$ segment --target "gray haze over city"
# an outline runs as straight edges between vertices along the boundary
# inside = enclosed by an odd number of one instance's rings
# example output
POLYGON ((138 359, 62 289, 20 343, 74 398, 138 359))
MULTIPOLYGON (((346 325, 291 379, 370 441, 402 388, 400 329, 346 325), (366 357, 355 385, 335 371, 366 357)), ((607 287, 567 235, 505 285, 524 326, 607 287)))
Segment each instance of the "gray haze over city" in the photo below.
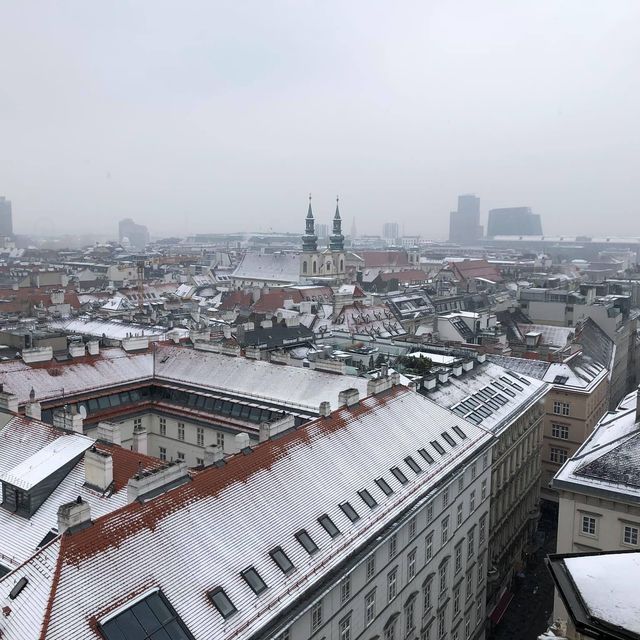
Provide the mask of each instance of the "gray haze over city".
POLYGON ((106 3, 75 1, 47 3, 24 1, 0 4, 0 194, 12 199, 15 231, 23 234, 117 233, 117 220, 130 216, 157 235, 258 230, 299 231, 308 191, 313 192, 316 219, 328 222, 338 193, 347 232, 354 217, 359 233, 379 233, 384 221, 396 220, 406 233, 445 239, 458 194, 470 192, 481 197, 482 224, 490 207, 528 206, 542 217, 545 233, 638 235, 640 71, 640 2, 633 1, 441 2, 168 2, 106 3))

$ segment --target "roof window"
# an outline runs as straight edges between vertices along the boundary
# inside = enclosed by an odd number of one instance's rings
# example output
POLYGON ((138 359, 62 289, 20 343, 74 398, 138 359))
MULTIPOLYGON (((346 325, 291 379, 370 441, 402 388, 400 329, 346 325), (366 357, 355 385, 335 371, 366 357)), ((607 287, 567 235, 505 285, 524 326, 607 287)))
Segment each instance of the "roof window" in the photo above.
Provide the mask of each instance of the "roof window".
POLYGON ((379 478, 375 480, 376 483, 383 492, 388 496, 392 494, 393 490, 387 482, 383 478, 379 478))
POLYGON ((435 441, 431 441, 431 444, 437 452, 442 455, 446 454, 444 449, 440 444, 439 442, 435 441))
POLYGON ((306 530, 303 529, 296 533, 295 536, 298 541, 309 554, 311 555, 318 551, 318 547, 309 535, 306 530))
POLYGON ((376 507, 378 503, 369 492, 365 489, 358 491, 358 493, 364 502, 371 508, 376 507))
POLYGON ((345 502, 338 505, 341 509, 349 519, 353 522, 357 521, 360 517, 358 514, 349 502, 345 502))
POLYGON ((398 481, 402 484, 407 484, 408 480, 404 473, 397 467, 394 467, 390 469, 391 472, 398 481))
POLYGON ((13 600, 21 593, 28 583, 28 578, 22 577, 13 587, 9 594, 9 599, 13 600))
POLYGON ((421 468, 418 464, 411 456, 407 456, 404 460, 405 460, 406 464, 410 467, 413 472, 417 474, 421 473, 422 469, 421 468))
POLYGON ((418 450, 418 452, 427 463, 432 464, 434 461, 433 457, 423 448, 422 448, 418 450))
POLYGON ((324 514, 318 518, 318 521, 321 525, 327 532, 332 538, 336 537, 340 534, 340 530, 338 528, 328 515, 324 514))
POLYGON ((467 436, 462 429, 459 426, 455 426, 454 425, 453 430, 461 439, 465 439, 468 437, 467 436))
POLYGON ((295 567, 281 547, 276 547, 269 552, 269 554, 273 560, 278 566, 285 574, 289 573, 294 570, 295 567))
POLYGON ((237 610, 226 593, 220 586, 207 593, 208 597, 216 607, 223 618, 227 619, 233 615, 237 610))
POLYGON ((443 431, 442 436, 447 443, 451 446, 456 446, 456 442, 454 440, 448 433, 444 432, 443 431))
POLYGON ((240 573, 240 574, 257 596, 258 595, 267 589, 267 585, 258 573, 254 567, 249 567, 240 573))

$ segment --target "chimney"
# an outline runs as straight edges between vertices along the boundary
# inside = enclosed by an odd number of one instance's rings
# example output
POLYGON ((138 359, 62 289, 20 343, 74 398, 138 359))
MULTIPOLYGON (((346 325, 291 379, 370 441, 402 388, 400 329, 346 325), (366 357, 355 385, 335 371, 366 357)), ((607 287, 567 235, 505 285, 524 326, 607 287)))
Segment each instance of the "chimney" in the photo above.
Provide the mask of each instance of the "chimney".
POLYGON ((120 425, 115 423, 103 421, 98 423, 97 434, 97 439, 101 441, 118 445, 121 445, 121 434, 120 425))
POLYGON ((385 362, 381 364, 380 371, 380 375, 383 379, 384 378, 388 376, 388 364, 389 363, 385 362))
POLYGON ((326 401, 324 401, 320 403, 319 408, 319 415, 322 417, 329 417, 331 413, 331 407, 330 402, 326 401))
POLYGON ((167 463, 167 467, 145 471, 141 471, 129 480, 127 484, 127 498, 129 503, 142 498, 160 494, 170 489, 190 481, 186 462, 167 463))
POLYGON ((438 372, 437 377, 438 382, 442 384, 446 383, 449 379, 449 372, 447 371, 442 371, 438 372))
POLYGON ((244 448, 250 447, 250 439, 247 433, 242 432, 235 435, 234 439, 232 440, 231 449, 230 453, 237 453, 241 452, 244 448))
POLYGON ((391 378, 392 386, 396 386, 400 384, 400 374, 396 371, 395 371, 391 374, 391 378))
POLYGON ((349 408, 350 407, 358 404, 359 400, 359 391, 353 387, 348 389, 344 390, 339 393, 339 406, 345 405, 349 408))
POLYGON ((473 359, 468 359, 464 361, 463 361, 462 365, 463 371, 467 372, 473 369, 474 365, 474 363, 473 359))
POLYGON ((97 340, 92 340, 87 343, 87 348, 89 355, 96 356, 94 355, 99 355, 100 350, 99 341, 97 340))
POLYGON ((90 505, 79 496, 76 500, 62 505, 58 508, 57 517, 57 527, 60 534, 68 531, 71 533, 87 526, 91 523, 91 512, 90 505))
POLYGON ((479 353, 476 355, 476 359, 479 364, 484 363, 486 359, 486 355, 483 353, 479 353))
POLYGON ((54 410, 53 415, 53 426, 80 434, 84 434, 83 425, 83 419, 74 406, 65 405, 64 407, 54 410))
POLYGON ((145 455, 147 455, 148 450, 147 433, 146 429, 143 426, 138 428, 134 428, 133 434, 133 438, 132 451, 145 455))
POLYGON ((462 364, 457 364, 452 367, 452 375, 456 377, 460 377, 462 374, 463 369, 462 364))
POLYGON ((259 442, 263 442, 278 434, 295 427, 295 417, 293 414, 289 414, 282 418, 260 424, 259 431, 259 442))
POLYGON ((41 404, 38 402, 32 401, 25 405, 25 415, 33 419, 37 420, 41 420, 41 404))
POLYGON ((226 339, 231 339, 231 326, 227 325, 223 325, 223 337, 226 339))
POLYGON ((204 463, 207 467, 212 465, 224 458, 224 453, 223 448, 219 446, 210 445, 205 448, 204 453, 204 463))
POLYGON ((97 449, 94 445, 93 447, 85 452, 84 458, 85 484, 90 487, 103 492, 107 490, 113 482, 113 459, 110 454, 97 449))
POLYGON ((19 402, 17 396, 7 392, 0 390, 0 411, 12 413, 18 413, 19 402))
POLYGON ((423 381, 423 388, 428 391, 431 390, 435 389, 437 384, 436 378, 434 375, 425 376, 425 377, 423 381))
POLYGON ((84 343, 80 342, 73 342, 69 344, 69 352, 70 356, 74 358, 81 357, 85 355, 85 347, 84 343))
POLYGON ((388 376, 381 376, 368 380, 367 385, 367 395, 375 395, 384 391, 388 390, 392 385, 392 379, 388 376))

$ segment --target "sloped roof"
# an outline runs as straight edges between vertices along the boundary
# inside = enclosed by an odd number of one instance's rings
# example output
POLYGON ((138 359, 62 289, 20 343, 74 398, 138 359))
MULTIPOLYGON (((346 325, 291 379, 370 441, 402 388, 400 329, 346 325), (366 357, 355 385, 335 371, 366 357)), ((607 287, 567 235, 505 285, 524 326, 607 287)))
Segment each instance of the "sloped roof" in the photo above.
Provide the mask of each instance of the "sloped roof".
POLYGON ((45 561, 49 570, 21 594, 20 604, 4 622, 10 638, 32 638, 28 630, 42 626, 42 636, 50 640, 97 639, 96 620, 152 587, 160 588, 196 639, 223 637, 248 638, 275 620, 363 544, 374 539, 409 506, 435 492, 441 480, 487 446, 492 438, 483 430, 466 423, 435 404, 401 387, 377 396, 368 397, 352 408, 344 408, 258 446, 249 454, 233 456, 224 466, 205 469, 190 483, 145 503, 135 502, 94 522, 90 527, 61 537, 0 583, 0 599, 4 599, 16 580, 23 576, 35 576, 35 568, 45 561), (203 595, 215 586, 222 586, 238 612, 225 621, 203 595), (408 455, 418 456, 419 447, 428 448, 435 460, 426 473, 413 473, 403 460, 408 455), (269 588, 259 599, 239 575, 246 566, 254 566, 269 588), (280 545, 296 569, 285 576, 269 557, 269 550, 280 545), (310 556, 296 540, 294 534, 304 527, 320 549, 310 556), (343 534, 332 539, 316 520, 326 512, 343 534), (442 441, 446 452, 441 456, 430 444, 447 430, 457 443, 452 447, 442 441), (374 511, 365 505, 356 492, 366 487, 379 503, 374 511), (338 505, 349 499, 361 517, 352 523, 338 505), (401 485, 389 471, 398 464, 410 481, 401 485), (381 476, 396 490, 388 497, 374 482, 381 476), (461 439, 451 428, 458 424, 467 438, 461 439))
POLYGON ((404 251, 362 251, 357 254, 364 260, 364 268, 402 267, 409 266, 408 252, 404 251))
POLYGON ((232 291, 224 294, 221 304, 219 306, 219 310, 224 311, 231 311, 238 307, 247 309, 252 305, 253 301, 251 293, 242 291, 232 291))
POLYGON ((261 295, 260 299, 251 306, 251 311, 258 313, 275 313, 276 310, 283 307, 286 300, 291 300, 295 303, 299 303, 303 300, 303 296, 300 291, 292 288, 278 289, 270 291, 261 295))
POLYGON ((235 270, 232 277, 236 279, 268 281, 298 283, 300 280, 300 255, 296 253, 278 253, 262 254, 249 252, 245 254, 235 270))
POLYGON ((477 260, 472 260, 467 259, 460 261, 453 261, 448 264, 458 280, 467 280, 475 278, 482 278, 490 280, 494 282, 502 282, 502 276, 499 270, 496 266, 489 263, 485 259, 477 260))
POLYGON ((397 280, 401 283, 410 282, 423 282, 429 279, 428 278, 427 274, 423 271, 416 269, 408 269, 399 271, 379 274, 380 279, 384 282, 389 282, 393 280, 397 280))

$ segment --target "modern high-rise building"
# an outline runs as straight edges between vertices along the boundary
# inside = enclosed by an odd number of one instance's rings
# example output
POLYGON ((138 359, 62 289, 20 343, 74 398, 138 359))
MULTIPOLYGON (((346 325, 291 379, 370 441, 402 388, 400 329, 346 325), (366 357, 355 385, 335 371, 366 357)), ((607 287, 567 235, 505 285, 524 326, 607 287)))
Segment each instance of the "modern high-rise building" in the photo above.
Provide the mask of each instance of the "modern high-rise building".
POLYGON ((483 235, 483 230, 480 224, 480 199, 474 195, 468 194, 458 196, 458 206, 457 211, 450 212, 450 224, 449 241, 460 244, 472 244, 478 241, 483 235))
POLYGON ((149 240, 149 233, 147 227, 143 225, 137 224, 130 218, 119 221, 119 241, 123 242, 126 238, 131 246, 137 249, 144 249, 149 240))
POLYGON ((12 206, 11 201, 0 195, 0 237, 9 237, 13 236, 12 217, 12 206))
POLYGON ((503 236, 541 236, 542 232, 541 219, 539 214, 533 214, 530 207, 512 207, 510 208, 503 208, 493 209, 489 211, 487 234, 488 237, 503 236))
POLYGON ((398 239, 400 235, 399 232, 399 227, 398 223, 394 222, 388 222, 383 224, 383 238, 386 240, 394 241, 398 239))

